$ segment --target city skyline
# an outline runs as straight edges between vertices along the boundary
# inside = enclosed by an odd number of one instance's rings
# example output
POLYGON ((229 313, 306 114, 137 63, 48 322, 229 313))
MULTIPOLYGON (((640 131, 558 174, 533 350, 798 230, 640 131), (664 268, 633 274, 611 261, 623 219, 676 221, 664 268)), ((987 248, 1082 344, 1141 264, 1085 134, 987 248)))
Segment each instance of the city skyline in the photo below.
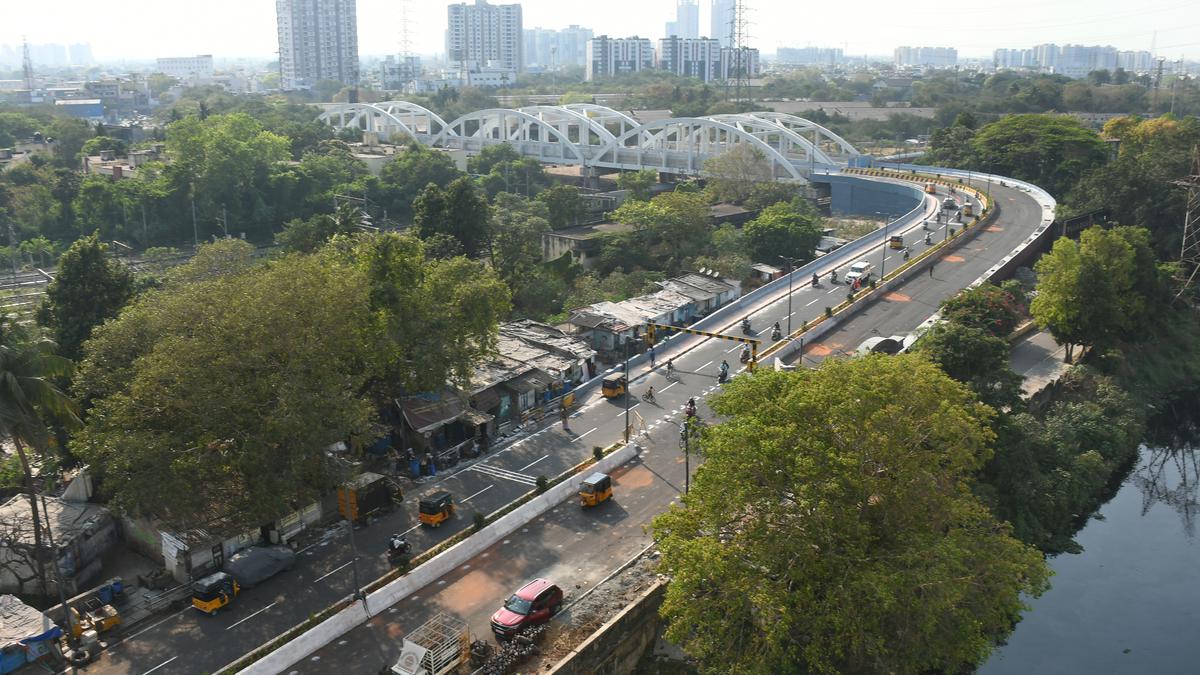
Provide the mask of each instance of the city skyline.
MULTIPOLYGON (((1013 0, 1003 13, 984 7, 949 10, 936 6, 903 6, 876 0, 813 9, 783 0, 749 0, 750 45, 771 54, 779 47, 837 47, 848 56, 888 56, 897 45, 914 44, 957 48, 960 58, 989 58, 996 48, 1030 48, 1039 43, 1111 45, 1121 50, 1150 50, 1156 40, 1158 55, 1170 59, 1200 55, 1200 4, 1159 1, 1134 9, 1113 0, 1067 0, 1046 5, 1035 0, 1013 0), (864 25, 863 16, 873 17, 869 25, 864 25)), ((161 0, 124 13, 98 11, 95 5, 81 0, 62 0, 52 4, 23 3, 5 8, 0 44, 19 45, 24 36, 32 43, 90 44, 96 61, 139 60, 212 53, 215 59, 274 58, 277 48, 275 3, 211 0, 202 14, 182 0, 161 0)), ((610 0, 603 15, 594 11, 595 5, 581 0, 527 0, 522 3, 525 28, 561 29, 575 23, 593 30, 596 35, 662 37, 666 23, 675 19, 676 0, 658 0, 654 3, 610 0)), ((390 0, 358 0, 359 50, 362 56, 393 54, 400 50, 400 3, 390 0)), ((409 29, 415 53, 438 55, 445 54, 446 3, 409 4, 409 29)), ((711 2, 699 2, 699 25, 706 30, 711 24, 711 2)))

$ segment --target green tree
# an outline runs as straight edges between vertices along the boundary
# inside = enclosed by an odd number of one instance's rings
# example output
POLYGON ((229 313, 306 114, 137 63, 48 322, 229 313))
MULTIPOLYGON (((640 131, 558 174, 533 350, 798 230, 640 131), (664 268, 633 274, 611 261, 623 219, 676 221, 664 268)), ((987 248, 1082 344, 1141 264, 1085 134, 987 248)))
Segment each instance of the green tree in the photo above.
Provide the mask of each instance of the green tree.
POLYGON ((46 140, 53 139, 53 147, 55 158, 60 166, 73 169, 78 168, 78 157, 84 145, 93 135, 93 129, 86 121, 72 118, 55 118, 45 129, 46 140))
POLYGON ((1012 285, 998 286, 988 283, 967 289, 942 302, 940 309, 942 318, 955 323, 982 330, 995 337, 1006 338, 1015 329, 1023 314, 1024 297, 1019 288, 1012 285))
POLYGON ((37 322, 50 330, 63 356, 72 359, 79 359, 81 348, 96 327, 117 315, 133 296, 133 276, 125 265, 107 256, 108 247, 93 234, 75 242, 62 256, 57 274, 46 290, 46 297, 37 313, 37 322))
POLYGON ((1019 401, 1022 378, 1009 367, 1010 346, 1007 341, 979 328, 954 322, 944 322, 936 325, 923 335, 916 345, 915 352, 926 357, 952 378, 969 386, 981 401, 994 407, 1015 406, 1019 401))
POLYGON ((356 232, 363 223, 364 214, 360 208, 347 202, 340 205, 335 213, 317 215, 305 220, 295 219, 285 224, 283 230, 275 234, 275 242, 286 250, 307 253, 315 251, 336 235, 356 232))
POLYGON ((353 433, 369 433, 374 404, 363 393, 382 347, 368 301, 369 286, 363 274, 329 257, 291 255, 237 272, 213 276, 196 269, 187 283, 171 282, 162 290, 150 292, 96 332, 86 345, 76 390, 94 402, 88 425, 76 438, 72 448, 94 466, 113 505, 137 515, 152 515, 175 527, 195 526, 221 516, 246 527, 273 520, 335 485, 339 476, 324 456, 328 445, 353 433))
POLYGON ((1064 195, 1087 172, 1100 166, 1107 157, 1107 148, 1097 134, 1070 117, 1051 115, 1011 115, 982 127, 972 139, 972 147, 979 169, 1032 182, 1053 194, 1064 195))
POLYGON ((198 117, 187 117, 167 127, 166 146, 172 161, 168 175, 177 191, 194 195, 196 205, 202 214, 210 214, 209 221, 220 213, 226 218, 231 232, 243 231, 253 236, 269 233, 273 224, 263 196, 269 194, 270 177, 277 164, 290 157, 288 139, 264 129, 261 123, 244 113, 213 115, 203 120, 198 117))
POLYGON ((747 253, 753 261, 772 264, 778 261, 780 256, 806 261, 812 259, 815 247, 820 241, 822 230, 819 218, 809 209, 802 210, 797 202, 780 202, 767 207, 756 218, 745 225, 743 232, 747 253))
POLYGON ((12 111, 0 111, 0 147, 12 147, 17 141, 29 138, 38 130, 39 124, 37 119, 23 113, 12 111))
POLYGON ((497 321, 510 311, 510 292, 494 271, 464 257, 443 260, 426 258, 420 239, 391 234, 363 237, 349 255, 366 274, 370 288, 370 307, 380 318, 389 340, 379 384, 383 400, 390 400, 396 391, 440 391, 448 381, 465 385, 479 359, 495 350, 497 321))
POLYGON ((381 193, 370 198, 385 205, 390 215, 406 222, 414 217, 414 201, 422 190, 431 183, 441 188, 445 188, 456 179, 463 176, 446 154, 413 142, 382 169, 380 175, 381 193))
POLYGON ((563 184, 558 184, 540 192, 537 196, 538 201, 544 203, 548 210, 548 219, 553 229, 561 229, 577 225, 583 210, 583 203, 578 186, 563 184))
POLYGON ((757 184, 774 182, 773 167, 761 150, 748 144, 738 144, 731 149, 704 162, 703 172, 708 181, 707 188, 713 201, 741 204, 749 198, 757 184))
POLYGON ((158 97, 165 93, 170 89, 180 83, 176 78, 160 73, 153 73, 147 76, 146 81, 150 92, 153 97, 158 97))
MULTIPOLYGON (((78 422, 76 405, 54 383, 57 379, 71 377, 71 361, 55 354, 56 346, 50 340, 30 338, 23 330, 6 325, 0 347, 0 430, 12 441, 20 462, 23 490, 30 504, 35 551, 43 551, 43 529, 36 489, 34 485, 30 449, 40 457, 45 457, 53 438, 49 428, 54 424, 72 426, 78 422)), ((45 569, 45 556, 35 555, 38 582, 43 596, 48 596, 45 569)))
POLYGON ((653 239, 660 255, 678 260, 694 255, 704 248, 709 239, 711 227, 711 217, 708 205, 702 195, 683 192, 657 194, 650 202, 631 200, 621 205, 611 216, 619 222, 633 225, 653 239))
POLYGON ((1040 326, 1049 329, 1056 339, 1067 346, 1066 359, 1071 361, 1074 345, 1091 345, 1105 350, 1122 340, 1136 342, 1146 337, 1169 297, 1167 290, 1168 271, 1159 267, 1150 248, 1148 233, 1142 228, 1119 227, 1108 230, 1093 226, 1082 233, 1078 243, 1066 238, 1057 239, 1051 251, 1040 259, 1035 267, 1038 277, 1038 294, 1031 303, 1030 312, 1040 326))
POLYGON ((1050 574, 1040 554, 1012 538, 967 487, 991 453, 990 409, 976 402, 968 390, 919 356, 905 355, 826 362, 816 371, 763 372, 733 381, 711 404, 723 422, 704 433, 701 446, 704 460, 683 503, 653 520, 654 535, 662 553, 661 567, 671 578, 661 610, 668 623, 666 636, 700 661, 703 672, 959 672, 985 660, 996 639, 1009 632, 1023 607, 1021 594, 1040 595, 1050 574))
POLYGON ((414 202, 414 225, 420 237, 428 237, 436 233, 448 234, 458 239, 466 255, 473 258, 488 252, 491 241, 492 231, 490 210, 486 201, 469 178, 464 176, 450 183, 444 191, 435 184, 427 185, 414 202))
POLYGON ((651 189, 658 181, 657 173, 649 169, 644 169, 637 171, 622 171, 617 178, 618 189, 630 191, 630 199, 638 201, 645 201, 651 198, 651 189))

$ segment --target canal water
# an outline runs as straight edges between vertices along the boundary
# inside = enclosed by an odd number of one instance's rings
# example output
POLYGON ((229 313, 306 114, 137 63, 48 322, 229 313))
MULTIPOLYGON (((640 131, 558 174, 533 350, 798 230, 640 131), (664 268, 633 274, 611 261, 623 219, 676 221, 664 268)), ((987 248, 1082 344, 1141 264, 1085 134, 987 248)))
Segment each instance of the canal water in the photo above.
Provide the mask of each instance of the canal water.
POLYGON ((1051 578, 1052 589, 1034 601, 1004 647, 999 647, 978 672, 982 675, 1200 674, 1200 545, 1197 538, 1200 443, 1175 435, 1169 442, 1142 447, 1137 463, 1114 495, 1075 537, 1084 550, 1079 554, 1061 554, 1048 561, 1056 574, 1051 578))

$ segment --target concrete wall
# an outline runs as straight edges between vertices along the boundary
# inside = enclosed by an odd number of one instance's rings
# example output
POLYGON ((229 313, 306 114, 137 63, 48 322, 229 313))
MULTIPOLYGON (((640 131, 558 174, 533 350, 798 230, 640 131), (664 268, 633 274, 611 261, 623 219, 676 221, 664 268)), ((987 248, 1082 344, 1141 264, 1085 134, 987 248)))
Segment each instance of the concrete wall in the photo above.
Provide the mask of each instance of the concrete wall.
POLYGON ((548 673, 560 675, 625 675, 632 672, 647 649, 653 645, 660 622, 658 614, 666 587, 666 581, 657 581, 654 585, 594 633, 567 656, 560 660, 548 673))
POLYGON ((831 211, 838 215, 851 215, 876 216, 880 214, 898 216, 919 206, 923 200, 923 193, 918 185, 908 185, 870 180, 862 177, 850 175, 828 175, 815 177, 814 181, 829 183, 831 193, 831 211))

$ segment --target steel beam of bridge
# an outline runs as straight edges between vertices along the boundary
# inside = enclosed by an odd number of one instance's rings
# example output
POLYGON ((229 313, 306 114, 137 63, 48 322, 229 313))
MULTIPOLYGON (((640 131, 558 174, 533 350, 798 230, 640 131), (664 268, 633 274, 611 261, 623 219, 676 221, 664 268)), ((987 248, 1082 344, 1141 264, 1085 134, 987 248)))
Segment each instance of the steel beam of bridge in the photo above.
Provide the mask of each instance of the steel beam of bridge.
POLYGON ((488 109, 468 113, 450 122, 418 104, 402 101, 331 106, 317 119, 338 129, 354 128, 388 135, 406 137, 433 147, 460 149, 475 153, 491 145, 509 143, 519 154, 548 163, 578 165, 590 169, 643 170, 689 175, 702 174, 704 162, 737 147, 753 147, 770 165, 771 179, 806 184, 811 173, 841 167, 860 154, 851 144, 816 122, 783 113, 756 112, 688 118, 672 118, 640 124, 624 113, 596 104, 541 105, 515 109, 488 109))

